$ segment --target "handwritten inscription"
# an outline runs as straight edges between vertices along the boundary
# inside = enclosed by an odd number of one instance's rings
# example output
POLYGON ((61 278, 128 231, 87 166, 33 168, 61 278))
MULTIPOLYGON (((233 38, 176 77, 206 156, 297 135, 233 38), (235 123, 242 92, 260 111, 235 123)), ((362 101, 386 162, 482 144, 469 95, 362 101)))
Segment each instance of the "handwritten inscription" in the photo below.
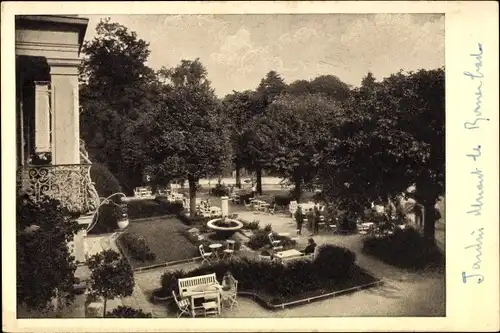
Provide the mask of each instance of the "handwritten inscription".
MULTIPOLYGON (((481 269, 482 257, 482 251, 483 239, 484 233, 483 228, 478 228, 477 230, 472 232, 471 235, 476 235, 476 243, 471 245, 466 246, 465 249, 475 248, 476 253, 476 257, 475 255, 476 260, 471 267, 473 271, 478 271, 481 269)), ((462 277, 463 283, 467 283, 468 279, 475 278, 478 285, 484 281, 484 276, 479 273, 468 273, 464 271, 462 273, 462 277)))
MULTIPOLYGON (((482 145, 478 145, 471 149, 473 150, 465 155, 465 156, 471 159, 476 167, 469 173, 475 176, 475 185, 476 189, 475 194, 475 201, 470 206, 472 209, 466 212, 475 216, 481 216, 484 203, 483 204, 484 194, 484 172, 478 167, 478 163, 482 154, 482 145)), ((484 233, 484 228, 481 227, 474 230, 470 235, 475 237, 475 244, 464 246, 464 250, 475 249, 475 260, 472 265, 470 271, 462 271, 462 280, 465 285, 469 280, 476 281, 477 285, 484 281, 484 276, 481 272, 483 239, 484 233)))
POLYGON ((482 92, 484 75, 481 71, 483 66, 483 47, 481 43, 478 43, 478 49, 477 53, 470 54, 470 56, 475 58, 475 71, 472 72, 466 71, 462 73, 473 81, 477 82, 475 94, 476 98, 476 105, 474 109, 474 119, 464 123, 464 128, 470 130, 479 129, 481 122, 488 121, 491 119, 483 117, 482 109, 482 105, 483 91, 482 92))

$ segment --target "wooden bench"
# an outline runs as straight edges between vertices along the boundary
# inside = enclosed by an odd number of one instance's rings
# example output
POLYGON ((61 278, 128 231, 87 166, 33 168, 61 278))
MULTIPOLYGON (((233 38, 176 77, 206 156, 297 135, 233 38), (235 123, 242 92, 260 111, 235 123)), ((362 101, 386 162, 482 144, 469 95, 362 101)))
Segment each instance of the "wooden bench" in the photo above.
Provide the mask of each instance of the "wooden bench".
POLYGON ((188 297, 195 293, 199 293, 204 286, 219 285, 219 283, 216 278, 216 273, 205 275, 187 278, 182 278, 178 280, 179 293, 181 297, 188 297))

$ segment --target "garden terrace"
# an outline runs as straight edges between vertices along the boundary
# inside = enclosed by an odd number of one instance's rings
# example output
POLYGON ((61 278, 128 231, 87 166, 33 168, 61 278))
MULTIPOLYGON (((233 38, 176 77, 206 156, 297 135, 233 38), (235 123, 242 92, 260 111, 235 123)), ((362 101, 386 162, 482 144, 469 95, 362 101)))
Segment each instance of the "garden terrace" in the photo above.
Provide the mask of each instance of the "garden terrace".
POLYGON ((214 273, 220 281, 227 270, 238 280, 239 291, 243 294, 256 296, 262 304, 271 307, 299 301, 305 299, 310 299, 347 290, 351 291, 371 285, 375 285, 379 281, 355 264, 355 255, 346 249, 330 245, 320 247, 317 257, 312 261, 297 261, 284 266, 278 263, 242 258, 236 260, 215 262, 209 265, 203 265, 193 270, 187 272, 181 271, 165 272, 161 280, 161 287, 152 294, 159 298, 171 295, 171 291, 178 288, 177 279, 182 278, 214 273))

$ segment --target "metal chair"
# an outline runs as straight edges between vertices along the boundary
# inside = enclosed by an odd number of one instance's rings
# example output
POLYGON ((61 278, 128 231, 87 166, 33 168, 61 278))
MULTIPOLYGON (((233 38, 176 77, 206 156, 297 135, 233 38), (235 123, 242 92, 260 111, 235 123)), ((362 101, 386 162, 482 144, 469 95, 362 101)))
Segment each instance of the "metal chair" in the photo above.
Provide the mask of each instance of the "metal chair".
POLYGON ((223 250, 224 256, 224 258, 229 259, 233 258, 234 257, 235 249, 235 241, 233 240, 226 240, 226 249, 223 250))
POLYGON ((184 314, 190 315, 190 302, 187 298, 181 299, 179 300, 176 295, 174 290, 172 290, 172 294, 179 310, 177 314, 177 318, 181 317, 184 314))
POLYGON ((225 302, 229 303, 229 307, 231 310, 234 306, 238 306, 237 297, 237 295, 238 281, 234 279, 233 281, 233 285, 231 289, 222 293, 222 301, 225 302))
POLYGON ((268 237, 272 246, 272 248, 274 251, 278 251, 283 249, 283 247, 284 246, 280 245, 281 241, 274 238, 274 234, 272 232, 268 234, 268 237))
POLYGON ((199 251, 202 258, 202 263, 206 262, 211 263, 211 261, 215 258, 215 254, 212 252, 205 252, 204 247, 202 244, 200 245, 199 246, 199 251))

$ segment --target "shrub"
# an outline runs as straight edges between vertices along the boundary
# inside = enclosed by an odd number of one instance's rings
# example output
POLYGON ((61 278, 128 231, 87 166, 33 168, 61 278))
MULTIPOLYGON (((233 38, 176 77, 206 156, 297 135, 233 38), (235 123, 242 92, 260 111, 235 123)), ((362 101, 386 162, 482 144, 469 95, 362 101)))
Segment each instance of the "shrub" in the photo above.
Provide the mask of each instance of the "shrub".
POLYGON ((133 258, 142 262, 147 261, 152 261, 156 259, 156 255, 150 249, 145 238, 137 235, 133 233, 125 233, 120 237, 123 243, 132 257, 133 258))
POLYGON ((90 173, 92 180, 95 184, 95 187, 98 193, 102 197, 107 197, 112 194, 122 192, 122 188, 119 182, 109 169, 103 164, 96 163, 91 166, 90 173))
POLYGON ((259 229, 260 220, 255 220, 251 222, 248 222, 244 220, 239 219, 241 220, 239 221, 243 223, 243 229, 251 230, 255 230, 259 229))
POLYGON ((428 266, 438 266, 444 263, 444 259, 443 255, 434 243, 424 238, 419 232, 412 228, 407 228, 403 230, 396 229, 395 234, 379 238, 369 238, 364 241, 363 247, 363 251, 368 254, 374 256, 387 263, 401 268, 422 269, 428 266))
POLYGON ((171 202, 161 199, 153 199, 149 200, 138 200, 127 203, 128 214, 130 218, 145 218, 157 216, 166 215, 179 214, 183 209, 183 205, 181 201, 171 202))
POLYGON ((106 316, 108 318, 150 318, 153 316, 149 313, 145 313, 140 309, 135 309, 130 307, 124 306, 119 306, 112 311, 113 312, 108 312, 106 316))
POLYGON ((182 210, 178 215, 179 220, 184 224, 189 226, 193 225, 206 226, 206 223, 212 218, 200 216, 195 215, 195 216, 188 215, 188 213, 184 210, 182 210))
POLYGON ((161 286, 162 290, 169 291, 167 292, 162 293, 164 298, 166 296, 171 296, 171 291, 174 290, 177 294, 179 293, 178 286, 178 279, 184 277, 186 273, 182 270, 176 270, 174 271, 168 271, 164 273, 161 277, 161 286))
POLYGON ((211 189, 211 194, 220 197, 229 195, 229 188, 227 185, 218 183, 215 187, 211 189))
POLYGON ((279 194, 274 197, 274 201, 277 206, 288 206, 293 199, 293 196, 290 194, 279 194))
POLYGON ((128 212, 124 206, 118 205, 114 203, 108 204, 103 204, 99 209, 97 216, 98 221, 88 234, 96 234, 109 233, 115 231, 117 228, 117 224, 118 220, 122 217, 124 213, 128 212))
POLYGON ((316 191, 318 192, 314 192, 313 197, 313 201, 318 202, 322 202, 327 201, 324 199, 326 199, 323 191, 316 191))
POLYGON ((355 232, 357 229, 357 224, 356 219, 351 216, 349 216, 346 214, 342 214, 339 218, 340 222, 339 223, 339 229, 343 231, 350 232, 355 232))
POLYGON ((268 224, 264 227, 264 231, 268 233, 270 233, 272 230, 272 225, 270 224, 268 224))
POLYGON ((262 248, 265 246, 270 244, 270 241, 268 236, 269 232, 264 231, 266 230, 259 229, 254 231, 254 235, 251 236, 247 244, 248 247, 254 250, 257 250, 262 248))
POLYGON ((339 247, 332 245, 327 244, 319 246, 314 262, 316 266, 317 272, 326 278, 337 278, 350 271, 355 265, 356 256, 353 252, 345 248, 339 247))

